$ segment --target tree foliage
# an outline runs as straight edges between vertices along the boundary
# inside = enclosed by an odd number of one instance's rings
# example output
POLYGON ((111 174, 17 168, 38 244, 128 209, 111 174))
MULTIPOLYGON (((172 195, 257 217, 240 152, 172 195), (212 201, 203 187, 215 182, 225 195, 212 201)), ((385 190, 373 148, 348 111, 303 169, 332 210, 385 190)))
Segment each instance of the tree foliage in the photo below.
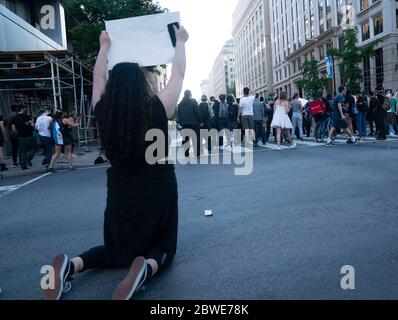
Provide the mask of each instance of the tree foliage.
POLYGON ((358 40, 357 36, 358 32, 357 28, 349 28, 345 30, 342 49, 329 49, 328 54, 341 60, 339 67, 343 83, 354 92, 360 91, 360 85, 363 79, 363 70, 359 67, 364 58, 375 56, 374 47, 381 41, 374 41, 362 47, 358 47, 358 40))
POLYGON ((298 81, 298 87, 305 90, 306 95, 313 97, 318 97, 320 92, 325 88, 327 84, 327 80, 324 78, 319 76, 318 65, 318 61, 314 59, 304 62, 301 68, 303 77, 302 79, 298 81))
POLYGON ((73 52, 81 59, 90 65, 94 65, 99 48, 99 36, 101 31, 105 29, 104 21, 145 15, 164 12, 165 10, 152 0, 62 0, 66 13, 66 17, 68 29, 68 36, 73 48, 73 52))

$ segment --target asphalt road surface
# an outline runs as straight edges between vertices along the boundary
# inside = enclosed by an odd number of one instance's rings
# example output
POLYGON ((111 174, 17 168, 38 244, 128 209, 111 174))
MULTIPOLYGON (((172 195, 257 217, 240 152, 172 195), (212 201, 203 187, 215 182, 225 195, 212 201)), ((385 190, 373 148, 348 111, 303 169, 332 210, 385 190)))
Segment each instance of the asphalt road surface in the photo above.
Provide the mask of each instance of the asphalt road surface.
MULTIPOLYGON (((398 143, 390 142, 363 143, 356 146, 340 145, 331 149, 324 147, 254 153, 254 172, 248 176, 234 176, 234 165, 213 165, 209 166, 177 165, 176 169, 179 185, 179 238, 177 255, 171 268, 155 279, 136 299, 250 299, 254 300, 273 299, 398 299, 398 206, 397 197, 398 171, 398 143), (342 290, 340 283, 343 276, 340 272, 344 265, 351 265, 355 271, 355 290, 342 290), (213 210, 214 217, 205 217, 204 210, 213 210)), ((54 256, 61 251, 73 256, 102 243, 102 228, 106 191, 106 167, 0 181, 0 299, 41 299, 40 272, 42 266, 51 263, 54 256)), ((115 288, 127 271, 122 269, 90 271, 75 278, 72 290, 64 299, 110 299, 115 288)))

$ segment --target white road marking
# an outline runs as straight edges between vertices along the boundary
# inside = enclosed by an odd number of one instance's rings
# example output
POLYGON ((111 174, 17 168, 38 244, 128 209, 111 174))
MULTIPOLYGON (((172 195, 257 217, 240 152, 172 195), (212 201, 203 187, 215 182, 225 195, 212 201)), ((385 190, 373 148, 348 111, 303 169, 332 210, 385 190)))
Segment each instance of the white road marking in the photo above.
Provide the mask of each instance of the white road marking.
POLYGON ((52 173, 47 173, 42 175, 28 181, 22 184, 18 185, 6 186, 0 187, 0 191, 5 191, 1 196, 0 194, 0 198, 12 192, 16 191, 21 188, 26 186, 39 180, 51 174, 52 173))

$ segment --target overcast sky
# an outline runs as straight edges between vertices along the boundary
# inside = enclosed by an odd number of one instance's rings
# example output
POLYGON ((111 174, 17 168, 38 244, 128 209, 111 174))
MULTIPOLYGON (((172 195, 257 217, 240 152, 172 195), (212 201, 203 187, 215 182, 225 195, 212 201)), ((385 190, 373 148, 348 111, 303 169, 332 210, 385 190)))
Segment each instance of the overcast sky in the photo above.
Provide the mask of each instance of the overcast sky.
POLYGON ((207 79, 214 62, 219 53, 227 40, 232 38, 232 15, 238 0, 157 0, 162 7, 170 9, 170 12, 180 11, 182 23, 190 34, 190 38, 187 44, 187 72, 184 84, 184 90, 188 89, 192 91, 194 97, 198 99, 201 96, 200 83, 203 79, 207 79))

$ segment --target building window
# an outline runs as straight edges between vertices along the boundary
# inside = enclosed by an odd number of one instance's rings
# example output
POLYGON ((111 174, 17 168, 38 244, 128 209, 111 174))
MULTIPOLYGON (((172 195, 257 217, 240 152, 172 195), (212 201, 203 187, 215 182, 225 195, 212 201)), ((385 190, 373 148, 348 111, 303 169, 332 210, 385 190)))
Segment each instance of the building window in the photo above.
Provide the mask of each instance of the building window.
POLYGON ((377 50, 375 50, 375 56, 376 76, 376 88, 381 89, 379 88, 383 88, 384 80, 384 68, 383 53, 383 49, 381 48, 377 50))
POLYGON ((375 36, 379 34, 383 33, 383 17, 384 16, 380 15, 373 18, 374 26, 374 34, 375 36))
POLYGON ((369 7, 369 0, 360 0, 360 9, 361 11, 369 7))
POLYGON ((324 59, 325 55, 325 51, 323 46, 320 46, 319 49, 319 55, 321 60, 324 59))
MULTIPOLYGON (((398 9, 396 9, 396 26, 398 29, 398 9)), ((397 0, 397 2, 398 2, 398 1, 397 0)))
POLYGON ((369 23, 368 21, 367 23, 363 24, 361 28, 362 30, 362 41, 365 41, 369 39, 370 38, 370 34, 369 23))
POLYGON ((364 83, 364 89, 367 93, 368 92, 371 90, 371 81, 370 62, 370 58, 368 57, 363 59, 363 65, 364 83))

